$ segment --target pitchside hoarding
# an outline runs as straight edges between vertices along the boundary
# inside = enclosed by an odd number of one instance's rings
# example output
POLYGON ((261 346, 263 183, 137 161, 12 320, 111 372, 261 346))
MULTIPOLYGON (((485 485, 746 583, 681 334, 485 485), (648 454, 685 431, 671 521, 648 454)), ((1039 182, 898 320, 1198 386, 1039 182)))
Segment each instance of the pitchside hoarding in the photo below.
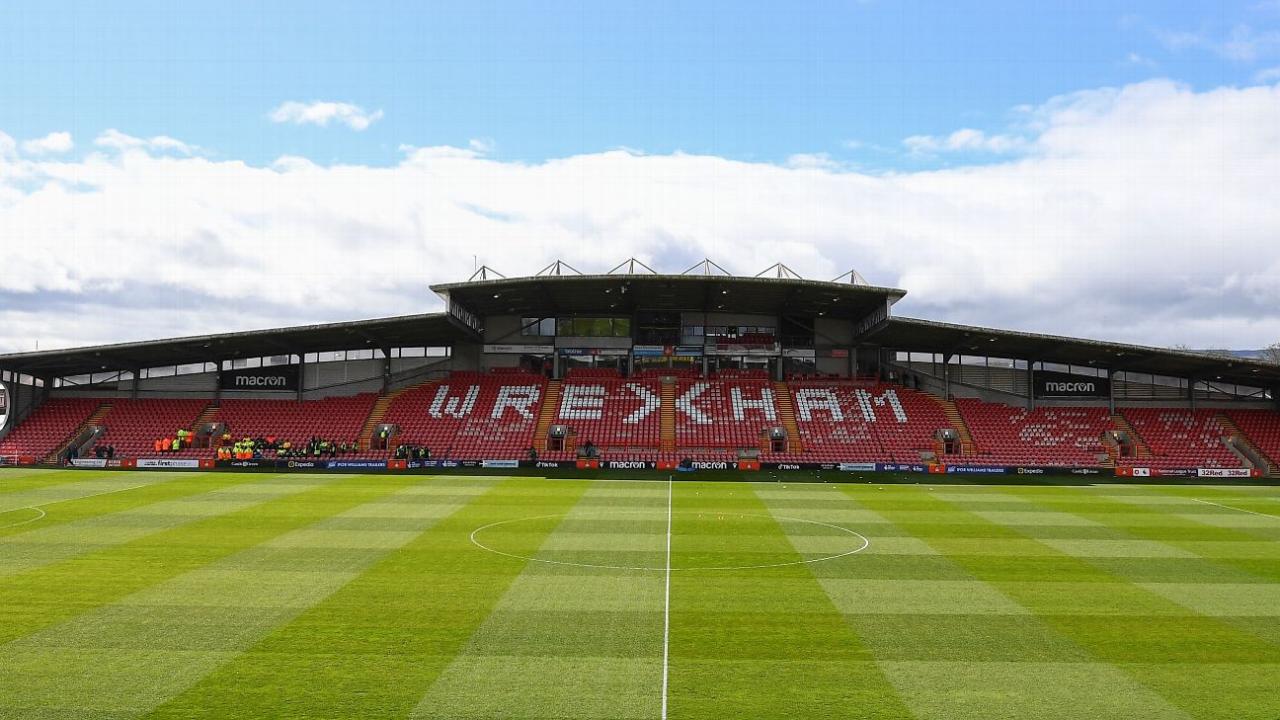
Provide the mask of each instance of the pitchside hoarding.
POLYGON ((1069 397, 1088 398, 1107 397, 1111 394, 1110 380, 1106 377, 1094 377, 1044 371, 1036 372, 1034 383, 1036 397, 1069 397))
POLYGON ((266 391, 297 392, 299 385, 299 369, 297 365, 282 365, 265 367, 225 370, 220 373, 220 386, 225 391, 266 391))

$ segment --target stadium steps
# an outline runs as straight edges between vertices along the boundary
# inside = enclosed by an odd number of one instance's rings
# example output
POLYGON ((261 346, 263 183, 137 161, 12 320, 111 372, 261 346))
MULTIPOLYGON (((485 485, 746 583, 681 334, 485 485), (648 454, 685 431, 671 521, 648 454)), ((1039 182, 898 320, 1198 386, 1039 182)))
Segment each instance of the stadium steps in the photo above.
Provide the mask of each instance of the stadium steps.
POLYGON ((408 386, 380 395, 371 408, 357 439, 357 443, 361 451, 372 451, 371 443, 374 432, 383 422, 392 402, 401 394, 408 390, 430 384, 437 381, 428 381, 414 386, 408 386))
POLYGON ((1114 430, 1125 432, 1134 446, 1135 458, 1151 458, 1152 454, 1149 447, 1146 442, 1123 414, 1118 412, 1111 415, 1114 430))
POLYGON ((556 412, 559 407, 562 390, 562 380, 549 380, 542 402, 542 405, 535 431, 534 447, 540 453, 546 452, 549 429, 556 419, 556 412))
POLYGON ((970 429, 959 410, 953 401, 929 394, 929 396, 935 399, 942 408, 951 426, 956 432, 961 442, 961 456, 971 456, 976 454, 976 444, 973 439, 970 429))
MULTIPOLYGON (((198 438, 200 430, 210 424, 215 422, 220 410, 220 406, 212 402, 209 402, 187 429, 191 431, 193 438, 198 438)), ((206 449, 212 449, 217 447, 215 438, 209 437, 206 449)))
POLYGON ((221 407, 217 405, 210 402, 194 420, 190 429, 193 433, 206 424, 214 422, 221 407))
POLYGON ((793 398, 789 386, 786 382, 774 382, 778 416, 788 435, 788 452, 804 452, 803 444, 801 440, 796 418, 793 398))
POLYGON ((673 452, 676 448, 675 421, 675 404, 677 385, 674 377, 667 376, 662 378, 660 416, 661 420, 660 443, 660 449, 664 452, 673 452))
MULTIPOLYGON (((1231 449, 1239 455, 1245 455, 1236 448, 1233 443, 1245 446, 1254 456, 1261 459, 1266 466, 1262 469, 1264 473, 1272 477, 1280 476, 1280 469, 1275 461, 1264 453, 1252 442, 1244 431, 1225 413, 1218 413, 1216 419, 1226 436, 1228 436, 1231 442, 1226 443, 1231 449)), ((1249 460, 1247 455, 1243 459, 1249 460)))
POLYGON ((62 456, 76 439, 93 426, 100 425, 110 412, 113 406, 110 402, 102 404, 87 418, 66 438, 60 443, 58 447, 41 459, 40 464, 58 464, 58 458, 62 456))
POLYGON ((1107 454, 1107 459, 1103 467, 1116 467, 1119 463, 1121 450, 1119 444, 1110 433, 1106 433, 1102 441, 1103 447, 1107 454))

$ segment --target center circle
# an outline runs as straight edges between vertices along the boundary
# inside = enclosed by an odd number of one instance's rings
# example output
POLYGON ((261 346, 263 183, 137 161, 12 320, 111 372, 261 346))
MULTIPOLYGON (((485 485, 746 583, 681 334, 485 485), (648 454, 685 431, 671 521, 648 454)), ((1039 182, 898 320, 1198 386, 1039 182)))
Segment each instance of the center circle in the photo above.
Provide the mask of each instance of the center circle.
MULTIPOLYGON (((534 516, 504 520, 480 526, 470 533, 470 542, 480 549, 502 556, 546 564, 601 569, 664 571, 677 571, 698 570, 723 571, 760 569, 810 564, 834 560, 861 552, 871 545, 869 539, 856 531, 835 524, 809 519, 753 513, 699 511, 674 511, 674 516, 715 516, 720 522, 726 519, 769 520, 777 522, 799 523, 835 531, 831 535, 849 538, 849 548, 817 557, 777 562, 741 565, 668 567, 664 565, 619 564, 604 562, 581 562, 541 557, 505 551, 482 539, 485 532, 494 529, 569 517, 567 513, 534 516)), ((605 510, 594 516, 577 518, 584 520, 604 520, 614 516, 653 514, 656 510, 605 510)))

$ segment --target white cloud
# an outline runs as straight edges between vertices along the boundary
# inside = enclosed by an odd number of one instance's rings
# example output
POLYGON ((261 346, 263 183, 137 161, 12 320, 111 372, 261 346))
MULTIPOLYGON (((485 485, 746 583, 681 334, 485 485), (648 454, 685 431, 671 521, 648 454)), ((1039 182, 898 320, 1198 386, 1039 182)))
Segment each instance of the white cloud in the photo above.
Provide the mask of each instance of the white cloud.
POLYGON ((1150 69, 1154 69, 1158 67, 1158 63, 1152 59, 1135 52, 1129 52, 1126 57, 1125 64, 1132 66, 1150 69))
POLYGON ((1234 26, 1224 34, 1212 34, 1208 32, 1198 32, 1159 30, 1154 31, 1157 39, 1169 50, 1177 52, 1192 49, 1207 50, 1224 58, 1239 62, 1251 62, 1273 54, 1280 49, 1280 30, 1267 29, 1259 30, 1250 25, 1241 23, 1234 26))
POLYGON ((370 112, 359 106, 349 103, 318 101, 307 103, 287 101, 270 112, 269 117, 275 123, 312 124, 324 127, 332 122, 344 125, 355 131, 362 131, 383 117, 382 109, 370 112))
POLYGON ((827 153, 801 153, 790 155, 785 162, 786 167, 797 169, 811 169, 831 171, 836 171, 850 168, 847 164, 833 158, 827 153))
POLYGON ((929 155, 946 152, 991 153, 1002 154, 1011 153, 1024 149, 1028 142, 1023 138, 1011 135, 988 135, 982 131, 970 128, 964 128, 953 132, 945 137, 926 135, 915 135, 904 139, 903 144, 914 155, 929 155))
POLYGON ((188 144, 171 137, 162 135, 145 138, 134 137, 123 133, 115 129, 108 129, 95 138, 94 144, 100 147, 122 151, 169 151, 184 155, 193 155, 199 150, 198 146, 188 144))
POLYGON ((496 151, 497 146, 495 141, 491 138, 474 138, 469 140, 468 147, 473 151, 481 155, 486 155, 491 154, 496 151))
MULTIPOLYGON (((178 156, 111 136, 129 152, 95 153, 73 162, 18 157, 0 162, 0 237, 24 239, 0 244, 0 265, 25 269, 0 276, 0 349, 30 348, 33 334, 52 345, 435 310, 441 306, 425 285, 469 277, 474 255, 509 275, 529 274, 559 256, 585 271, 602 271, 633 255, 662 270, 679 271, 707 255, 733 271, 750 275, 780 259, 809 278, 830 278, 854 266, 871 281, 909 289, 899 314, 1163 345, 1258 347, 1280 339, 1280 203, 1280 85, 1198 91, 1165 80, 1075 93, 1028 109, 1024 148, 1000 162, 938 170, 871 175, 806 160, 793 167, 684 154, 646 155, 617 150, 530 163, 497 161, 469 148, 413 147, 393 166, 319 165, 295 156, 262 168, 240 161, 178 156)), ((987 147, 989 135, 943 134, 940 147, 987 147)))
POLYGON ((21 146, 24 153, 33 155, 54 154, 66 153, 73 149, 74 143, 71 134, 67 132, 52 132, 41 138, 24 141, 21 146))
POLYGON ((1258 83, 1272 83, 1280 81, 1280 66, 1260 70, 1255 73, 1253 77, 1254 81, 1258 83))

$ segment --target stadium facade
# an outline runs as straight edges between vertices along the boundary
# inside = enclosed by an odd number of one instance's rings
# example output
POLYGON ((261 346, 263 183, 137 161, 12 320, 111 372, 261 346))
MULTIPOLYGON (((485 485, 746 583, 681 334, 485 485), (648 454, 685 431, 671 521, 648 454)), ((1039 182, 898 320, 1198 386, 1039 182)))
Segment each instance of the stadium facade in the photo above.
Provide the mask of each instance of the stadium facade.
POLYGON ((779 263, 753 277, 732 276, 708 259, 679 274, 660 274, 634 259, 601 274, 583 274, 559 261, 532 276, 509 278, 483 267, 469 281, 432 286, 445 302, 444 312, 79 348, 0 355, 0 461, 14 463, 66 462, 89 466, 281 466, 409 469, 440 466, 539 467, 909 470, 959 473, 1073 471, 1081 474, 1247 476, 1275 474, 1280 456, 1280 366, 1249 359, 896 317, 892 309, 907 291, 871 285, 854 271, 832 281, 808 281, 779 263), (221 447, 225 438, 271 439, 233 458, 221 447), (309 446, 316 437, 337 447, 318 450, 309 446), (280 453, 281 440, 290 440, 294 452, 280 453), (176 451, 170 440, 186 432, 176 451))

